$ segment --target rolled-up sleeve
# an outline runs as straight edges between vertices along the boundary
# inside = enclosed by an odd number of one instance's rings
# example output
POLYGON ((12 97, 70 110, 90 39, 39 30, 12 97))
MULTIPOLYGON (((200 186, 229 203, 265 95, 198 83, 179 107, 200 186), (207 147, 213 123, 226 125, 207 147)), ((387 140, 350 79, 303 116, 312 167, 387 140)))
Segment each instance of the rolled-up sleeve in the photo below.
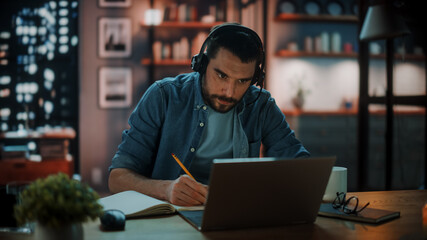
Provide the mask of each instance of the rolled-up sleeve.
POLYGON ((112 160, 112 163, 109 169, 110 171, 115 168, 127 168, 150 178, 157 152, 160 133, 164 117, 164 94, 158 84, 153 84, 147 90, 130 116, 128 121, 130 128, 122 132, 122 141, 118 148, 118 150, 112 160))

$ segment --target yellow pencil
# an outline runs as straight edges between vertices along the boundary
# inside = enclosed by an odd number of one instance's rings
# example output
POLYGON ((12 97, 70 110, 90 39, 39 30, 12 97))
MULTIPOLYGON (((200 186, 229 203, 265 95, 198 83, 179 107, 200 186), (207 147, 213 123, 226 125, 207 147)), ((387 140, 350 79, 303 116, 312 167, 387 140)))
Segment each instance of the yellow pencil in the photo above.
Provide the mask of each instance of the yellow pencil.
POLYGON ((191 177, 192 179, 196 181, 195 179, 186 168, 176 156, 174 153, 171 154, 172 156, 180 166, 185 172, 185 173, 191 177))

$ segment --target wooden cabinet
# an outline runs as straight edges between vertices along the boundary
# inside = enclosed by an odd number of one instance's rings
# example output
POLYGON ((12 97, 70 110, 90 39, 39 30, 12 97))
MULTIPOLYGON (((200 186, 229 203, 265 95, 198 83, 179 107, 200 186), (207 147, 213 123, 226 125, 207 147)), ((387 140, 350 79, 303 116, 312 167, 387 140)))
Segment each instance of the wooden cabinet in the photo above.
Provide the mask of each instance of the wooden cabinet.
POLYGON ((53 174, 60 172, 64 172, 71 177, 74 173, 74 163, 73 156, 69 154, 69 141, 73 140, 76 136, 75 130, 69 128, 58 128, 56 129, 40 129, 36 131, 6 132, 0 134, 0 138, 3 146, 29 146, 27 152, 24 156, 13 157, 13 155, 1 154, 0 165, 0 185, 4 185, 11 182, 27 182, 53 174))
POLYGON ((0 161, 0 185, 5 185, 11 182, 24 182, 33 181, 39 178, 46 177, 51 174, 55 174, 59 172, 65 173, 71 177, 74 172, 74 164, 72 160, 62 159, 53 159, 39 162, 25 161, 0 161))
MULTIPOLYGON (((394 131, 393 142, 392 178, 391 183, 392 189, 418 189, 421 185, 423 175, 422 170, 425 153, 424 145, 425 139, 424 135, 425 129, 425 115, 421 114, 396 114, 394 120, 393 133, 394 131)), ((386 159, 385 155, 386 127, 386 118, 385 114, 371 114, 369 118, 369 151, 367 165, 368 170, 366 184, 369 189, 377 189, 385 186, 385 175, 386 159)))
POLYGON ((356 188, 358 172, 357 165, 357 139, 356 132, 357 126, 356 115, 343 113, 345 114, 324 115, 312 114, 303 114, 298 117, 298 128, 297 137, 301 140, 305 147, 309 150, 313 157, 320 156, 336 156, 337 160, 334 166, 340 166, 348 168, 348 187, 349 191, 355 190, 356 188))
MULTIPOLYGON (((336 166, 342 166, 348 168, 348 187, 349 191, 354 191, 357 186, 358 172, 359 172, 357 160, 358 155, 357 150, 357 113, 348 113, 344 112, 328 113, 303 112, 302 114, 294 115, 285 113, 290 122, 291 126, 295 131, 298 138, 310 152, 314 156, 337 156, 336 166)), ((395 117, 393 146, 394 156, 393 160, 392 189, 418 189, 422 183, 422 169, 425 151, 423 147, 425 126, 424 127, 425 113, 419 112, 407 113, 396 113, 395 117)), ((369 152, 366 169, 366 182, 369 190, 383 190, 385 186, 385 114, 381 112, 378 113, 372 112, 369 118, 370 127, 369 132, 369 152)))

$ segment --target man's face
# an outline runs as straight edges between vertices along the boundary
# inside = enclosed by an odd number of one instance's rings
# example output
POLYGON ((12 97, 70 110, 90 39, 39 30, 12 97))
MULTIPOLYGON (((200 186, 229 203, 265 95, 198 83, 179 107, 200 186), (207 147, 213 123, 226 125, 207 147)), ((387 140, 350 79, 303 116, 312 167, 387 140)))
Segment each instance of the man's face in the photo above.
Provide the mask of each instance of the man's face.
POLYGON ((203 97, 206 103, 217 112, 225 113, 232 109, 242 98, 246 91, 249 87, 254 74, 256 61, 254 61, 247 63, 243 63, 240 58, 234 55, 229 51, 223 48, 220 48, 215 58, 211 59, 210 60, 205 73, 202 84, 202 91, 203 97))

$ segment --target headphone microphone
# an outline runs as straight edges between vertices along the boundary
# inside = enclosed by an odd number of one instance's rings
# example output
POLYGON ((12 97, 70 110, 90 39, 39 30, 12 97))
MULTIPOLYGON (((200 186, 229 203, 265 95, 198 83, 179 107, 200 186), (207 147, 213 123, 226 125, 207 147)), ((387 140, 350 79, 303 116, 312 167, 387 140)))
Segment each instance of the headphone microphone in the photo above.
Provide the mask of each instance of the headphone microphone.
POLYGON ((204 51, 207 46, 209 41, 215 37, 219 35, 223 34, 227 32, 242 32, 246 33, 254 40, 257 45, 258 49, 261 49, 262 58, 261 62, 256 64, 256 68, 251 83, 251 85, 255 84, 262 89, 263 87, 265 75, 264 69, 265 63, 265 54, 262 42, 260 38, 256 32, 249 28, 238 24, 231 23, 227 24, 223 24, 211 31, 206 39, 203 43, 199 53, 193 56, 191 62, 191 67, 193 71, 199 72, 202 76, 205 72, 209 61, 208 57, 204 51))

